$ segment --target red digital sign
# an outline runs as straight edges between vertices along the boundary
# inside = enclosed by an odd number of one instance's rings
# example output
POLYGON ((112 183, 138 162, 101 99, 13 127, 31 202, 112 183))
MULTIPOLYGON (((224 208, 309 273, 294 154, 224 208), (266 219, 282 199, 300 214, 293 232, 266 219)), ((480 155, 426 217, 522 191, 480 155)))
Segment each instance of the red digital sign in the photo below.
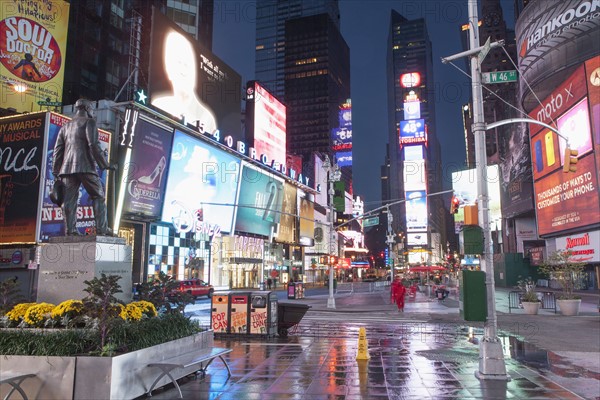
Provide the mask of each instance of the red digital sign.
POLYGON ((411 73, 406 73, 401 75, 400 78, 400 83, 402 87, 406 88, 410 88, 419 86, 421 82, 421 77, 419 73, 417 72, 413 72, 411 73))
POLYGON ((247 105, 246 136, 250 145, 255 149, 257 158, 266 155, 270 165, 274 162, 280 165, 286 165, 286 106, 257 82, 252 81, 247 84, 247 105))

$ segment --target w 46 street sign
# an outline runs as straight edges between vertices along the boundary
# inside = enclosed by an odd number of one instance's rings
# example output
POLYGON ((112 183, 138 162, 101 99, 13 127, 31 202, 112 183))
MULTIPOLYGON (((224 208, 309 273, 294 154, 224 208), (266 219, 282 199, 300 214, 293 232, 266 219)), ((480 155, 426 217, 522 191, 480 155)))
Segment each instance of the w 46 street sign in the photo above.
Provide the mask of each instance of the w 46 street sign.
POLYGON ((510 71, 504 71, 490 72, 482 73, 482 82, 486 84, 504 83, 517 82, 517 70, 512 70, 510 71))
POLYGON ((379 217, 377 216, 375 217, 365 218, 363 221, 363 227, 367 227, 377 225, 379 224, 379 217))

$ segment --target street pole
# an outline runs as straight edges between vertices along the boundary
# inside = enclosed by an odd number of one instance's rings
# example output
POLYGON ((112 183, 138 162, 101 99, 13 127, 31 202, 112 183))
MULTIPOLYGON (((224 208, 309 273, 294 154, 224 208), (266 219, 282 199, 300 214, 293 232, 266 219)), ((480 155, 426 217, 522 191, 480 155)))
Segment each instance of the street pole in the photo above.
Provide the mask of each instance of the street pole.
MULTIPOLYGON (((329 188, 328 195, 329 193, 330 211, 329 217, 330 227, 330 253, 333 253, 334 246, 335 240, 334 217, 334 209, 333 200, 335 192, 333 185, 333 180, 330 176, 329 184, 329 188)), ((329 295, 327 303, 327 308, 335 309, 336 307, 334 295, 334 268, 333 264, 329 258, 329 295)))
MULTIPOLYGON (((480 57, 484 59, 486 50, 482 53, 471 56, 471 70, 473 107, 474 111, 473 118, 473 133, 475 137, 475 149, 480 227, 482 227, 484 238, 484 252, 482 261, 482 268, 486 275, 487 309, 487 317, 484 327, 484 337, 480 344, 479 369, 475 374, 478 379, 497 380, 509 380, 506 370, 502 345, 497 336, 497 322, 495 302, 494 272, 493 261, 493 246, 489 221, 489 199, 487 183, 487 157, 485 145, 485 134, 486 128, 484 120, 483 100, 480 70, 480 57)), ((470 49, 473 50, 480 46, 478 27, 478 21, 477 0, 468 0, 468 5, 470 32, 470 49)))
MULTIPOLYGON (((333 182, 339 180, 341 174, 337 165, 331 162, 328 156, 326 154, 323 164, 323 168, 327 171, 328 175, 329 191, 328 189, 329 199, 329 214, 330 232, 329 245, 330 253, 332 256, 336 248, 335 243, 336 234, 334 226, 334 205, 333 203, 335 191, 333 182)), ((329 266, 329 295, 327 303, 327 308, 335 309, 336 307, 334 295, 334 264, 328 256, 329 266)))
POLYGON ((395 242, 392 227, 393 217, 390 208, 388 204, 387 211, 387 235, 388 255, 388 259, 391 259, 390 274, 390 282, 394 282, 394 266, 393 247, 392 247, 395 242))

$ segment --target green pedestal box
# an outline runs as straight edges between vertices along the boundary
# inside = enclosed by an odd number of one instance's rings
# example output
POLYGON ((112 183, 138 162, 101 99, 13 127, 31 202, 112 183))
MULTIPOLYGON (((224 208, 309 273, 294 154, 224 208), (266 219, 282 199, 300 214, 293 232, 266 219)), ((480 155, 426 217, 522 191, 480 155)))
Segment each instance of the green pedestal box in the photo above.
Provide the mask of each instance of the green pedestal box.
POLYGON ((485 322, 487 317, 487 298, 485 280, 485 273, 482 271, 476 271, 464 270, 459 274, 460 284, 459 308, 461 317, 466 321, 481 321, 485 322))

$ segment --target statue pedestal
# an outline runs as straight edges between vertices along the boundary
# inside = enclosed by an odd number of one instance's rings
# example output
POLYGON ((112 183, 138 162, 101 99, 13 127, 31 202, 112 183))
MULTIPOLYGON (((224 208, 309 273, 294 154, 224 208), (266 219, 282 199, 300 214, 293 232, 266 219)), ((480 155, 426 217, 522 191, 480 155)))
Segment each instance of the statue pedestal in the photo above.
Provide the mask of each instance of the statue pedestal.
POLYGON ((132 302, 132 247, 125 244, 125 239, 117 237, 99 236, 67 236, 51 238, 49 243, 41 245, 37 291, 37 301, 51 303, 56 305, 65 300, 71 299, 80 300, 87 296, 84 281, 99 277, 103 274, 122 276, 118 282, 122 291, 114 296, 125 302, 132 302))

